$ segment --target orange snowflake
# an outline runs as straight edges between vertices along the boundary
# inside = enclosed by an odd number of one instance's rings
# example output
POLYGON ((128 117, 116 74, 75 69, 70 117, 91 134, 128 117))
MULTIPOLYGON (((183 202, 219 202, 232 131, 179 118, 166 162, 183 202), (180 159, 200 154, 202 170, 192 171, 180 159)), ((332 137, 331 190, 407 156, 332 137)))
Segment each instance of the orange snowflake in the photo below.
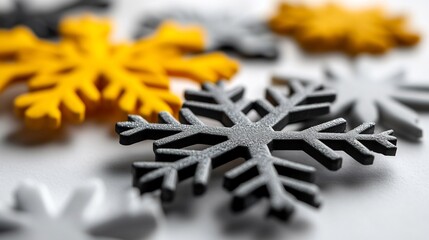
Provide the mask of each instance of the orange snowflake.
POLYGON ((187 56, 191 53, 202 51, 204 46, 203 30, 194 26, 183 27, 171 22, 164 23, 153 35, 131 43, 114 44, 109 40, 112 25, 108 20, 85 16, 77 18, 66 18, 60 25, 61 38, 59 42, 50 42, 36 38, 31 32, 23 28, 17 28, 10 31, 0 31, 0 57, 9 56, 0 62, 0 90, 19 79, 24 78, 27 82, 30 92, 17 97, 14 103, 16 111, 24 116, 28 126, 32 128, 58 128, 64 118, 73 122, 82 122, 89 107, 98 107, 107 103, 127 113, 136 113, 155 120, 159 111, 167 111, 176 114, 181 105, 180 99, 169 91, 169 77, 184 77, 200 82, 206 81, 213 82, 222 79, 230 79, 238 69, 237 63, 219 52, 194 56, 187 56))
POLYGON ((279 6, 277 13, 270 19, 269 23, 271 27, 275 32, 293 36, 304 49, 314 52, 322 52, 338 50, 354 55, 361 53, 369 53, 378 54, 383 53, 394 47, 403 46, 412 46, 418 43, 420 39, 419 35, 410 31, 407 27, 406 17, 402 16, 389 16, 380 8, 369 8, 353 10, 349 9, 333 4, 327 4, 313 7, 302 5, 284 3, 279 6))

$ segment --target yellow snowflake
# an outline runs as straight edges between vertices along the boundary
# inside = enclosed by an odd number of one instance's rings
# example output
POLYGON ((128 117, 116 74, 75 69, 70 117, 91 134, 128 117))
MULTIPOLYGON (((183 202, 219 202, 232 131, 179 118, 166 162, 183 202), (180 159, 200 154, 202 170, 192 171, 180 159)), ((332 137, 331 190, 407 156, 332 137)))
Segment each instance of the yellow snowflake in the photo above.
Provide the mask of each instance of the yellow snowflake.
POLYGON ((418 34, 411 32, 407 27, 406 17, 401 16, 389 16, 382 9, 377 7, 351 10, 335 4, 328 4, 312 7, 304 5, 283 3, 279 7, 277 12, 270 20, 270 25, 272 29, 278 33, 293 36, 304 49, 314 52, 321 52, 338 50, 353 55, 361 53, 369 53, 378 54, 383 53, 394 47, 401 46, 411 46, 417 44, 420 38, 418 34))
POLYGON ((200 82, 207 81, 214 82, 220 79, 228 79, 234 75, 238 67, 237 63, 220 53, 212 53, 204 55, 189 56, 189 54, 202 51, 204 46, 203 30, 194 26, 183 27, 171 22, 166 22, 151 36, 132 43, 113 44, 110 40, 111 24, 108 20, 86 16, 75 18, 66 18, 60 25, 61 38, 59 42, 50 42, 38 39, 27 30, 20 28, 9 31, 0 31, 0 56, 9 56, 0 62, 0 90, 19 79, 26 79, 30 92, 17 97, 14 103, 16 112, 23 115, 28 126, 32 128, 58 128, 64 119, 74 122, 82 122, 88 108, 104 105, 115 106, 127 113, 136 113, 155 120, 159 111, 167 111, 176 114, 181 105, 180 99, 169 91, 169 77, 184 77, 200 82))

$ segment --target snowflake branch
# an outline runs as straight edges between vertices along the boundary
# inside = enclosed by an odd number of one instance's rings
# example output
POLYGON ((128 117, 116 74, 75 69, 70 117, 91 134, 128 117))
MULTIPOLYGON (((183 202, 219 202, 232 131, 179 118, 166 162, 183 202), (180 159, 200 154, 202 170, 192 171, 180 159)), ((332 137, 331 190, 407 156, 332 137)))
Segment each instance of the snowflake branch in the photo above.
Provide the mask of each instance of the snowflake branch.
POLYGON ((351 156, 362 164, 369 165, 373 163, 374 157, 372 151, 388 155, 395 155, 396 151, 396 137, 392 136, 393 131, 388 131, 380 133, 374 134, 374 123, 365 123, 348 132, 344 132, 346 128, 346 121, 343 119, 336 119, 331 121, 315 126, 299 132, 275 132, 273 144, 273 149, 280 150, 297 150, 302 149, 327 168, 331 170, 336 170, 340 168, 342 160, 341 156, 336 153, 335 150, 342 150, 351 156))
POLYGON ((225 174, 224 183, 225 188, 233 192, 234 198, 232 204, 233 211, 241 211, 246 209, 263 197, 269 198, 270 207, 268 214, 274 215, 282 219, 287 219, 293 211, 295 198, 316 207, 320 205, 318 197, 318 189, 315 185, 311 183, 314 179, 315 168, 310 167, 271 156, 270 151, 266 145, 258 149, 252 149, 249 153, 253 156, 243 164, 229 171, 225 174))
MULTIPOLYGON (((156 140, 160 139, 159 141, 155 141, 154 145, 159 147, 171 144, 175 141, 180 141, 184 138, 187 145, 186 137, 189 140, 198 138, 198 134, 203 135, 211 135, 215 139, 219 139, 215 136, 222 136, 227 130, 227 128, 221 127, 210 127, 203 125, 201 121, 196 121, 194 117, 190 117, 186 111, 180 111, 185 112, 180 115, 186 120, 195 123, 190 125, 184 124, 179 124, 175 121, 170 123, 159 123, 159 124, 147 122, 143 117, 136 115, 129 115, 128 120, 129 121, 117 123, 115 129, 120 136, 120 144, 129 145, 146 140, 156 140)), ((165 117, 170 113, 162 113, 160 116, 160 122, 172 121, 172 116, 165 117)))
MULTIPOLYGON (((321 86, 316 84, 312 84, 305 86, 298 81, 288 81, 292 91, 292 94, 289 98, 275 90, 271 88, 267 89, 266 97, 269 102, 275 106, 275 108, 263 117, 258 123, 271 126, 276 130, 282 130, 288 123, 300 121, 313 117, 325 114, 329 112, 329 103, 335 100, 335 93, 332 91, 321 89, 321 86)), ((265 107, 263 107, 265 111, 269 110, 265 107)), ((258 106, 262 107, 259 102, 258 106)))
POLYGON ((194 114, 214 119, 221 121, 224 126, 230 126, 240 124, 247 124, 252 122, 243 114, 240 100, 243 100, 244 88, 240 87, 227 91, 224 88, 224 83, 219 83, 218 85, 210 84, 203 84, 203 91, 195 92, 197 91, 185 91, 185 98, 188 100, 184 103, 183 107, 191 110, 194 114))
POLYGON ((210 176, 210 169, 223 164, 230 159, 227 155, 237 147, 231 141, 226 141, 201 151, 181 149, 157 149, 155 152, 157 159, 164 154, 171 156, 185 157, 178 160, 172 159, 175 162, 138 162, 133 164, 134 174, 134 186, 140 189, 141 193, 154 191, 161 188, 161 199, 164 201, 171 201, 174 197, 177 183, 190 177, 194 177, 194 193, 198 195, 204 193, 210 176))

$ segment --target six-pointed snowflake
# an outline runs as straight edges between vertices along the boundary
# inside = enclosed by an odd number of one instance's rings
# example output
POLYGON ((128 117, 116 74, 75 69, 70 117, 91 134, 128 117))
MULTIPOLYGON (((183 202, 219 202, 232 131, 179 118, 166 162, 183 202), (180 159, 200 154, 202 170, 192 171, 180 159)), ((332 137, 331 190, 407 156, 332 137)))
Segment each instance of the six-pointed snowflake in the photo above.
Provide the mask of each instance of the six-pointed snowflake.
POLYGON ((161 23, 167 20, 172 20, 184 23, 201 25, 205 30, 206 43, 205 47, 208 51, 220 49, 233 51, 245 57, 254 58, 258 58, 275 59, 279 54, 275 39, 270 33, 268 28, 263 22, 242 14, 227 12, 200 12, 184 9, 172 9, 169 11, 160 11, 144 17, 137 36, 143 36, 153 32, 161 23))
POLYGON ((15 0, 14 9, 9 12, 0 12, 0 28, 12 28, 19 25, 28 26, 38 37, 49 38, 58 36, 58 26, 61 18, 66 12, 80 8, 85 8, 90 7, 99 9, 108 7, 111 3, 107 0, 75 0, 52 10, 38 12, 29 10, 24 1, 20 0, 15 0))
POLYGON ((107 208, 106 202, 99 202, 100 200, 105 201, 103 193, 104 189, 104 185, 99 181, 93 181, 75 190, 64 207, 60 210, 58 206, 52 206, 53 201, 46 186, 35 182, 26 182, 17 188, 15 197, 16 205, 16 210, 0 211, 0 239, 5 240, 56 240, 60 239, 67 240, 96 240, 118 239, 131 240, 140 239, 153 231, 157 227, 159 219, 160 209, 156 210, 156 206, 155 202, 149 199, 142 201, 139 197, 138 193, 133 191, 125 198, 123 204, 118 204, 113 208, 107 208))
MULTIPOLYGON (((216 81, 220 79, 229 79, 238 69, 237 63, 220 53, 215 53, 193 56, 186 55, 203 49, 203 33, 199 27, 184 27, 171 22, 166 22, 152 35, 132 43, 117 44, 109 40, 111 25, 109 21, 88 16, 75 18, 66 18, 61 24, 60 29, 62 37, 59 43, 45 41, 29 36, 29 33, 20 29, 11 30, 10 35, 22 40, 19 44, 11 43, 10 49, 1 47, 0 50, 15 55, 13 59, 0 62, 0 90, 18 79, 26 79, 31 92, 17 97, 15 101, 16 112, 25 116, 27 126, 34 128, 58 128, 64 118, 73 122, 82 122, 89 106, 97 110, 101 103, 110 107, 115 106, 127 113, 137 113, 154 121, 160 111, 168 111, 176 115, 181 105, 180 99, 169 90, 169 77, 173 76, 189 78, 198 81, 216 81)), ((7 33, 1 31, 0 42, 7 41, 7 33)))
MULTIPOLYGON (((394 129, 397 134, 415 141, 423 136, 423 131, 418 124, 419 117, 417 113, 414 109, 427 109, 429 106, 429 86, 425 84, 407 83, 404 78, 404 74, 403 70, 380 79, 376 79, 365 72, 361 67, 353 74, 345 74, 329 66, 325 72, 326 81, 324 84, 329 88, 337 91, 337 98, 332 105, 330 113, 327 117, 349 116, 358 123, 367 122, 382 122, 386 127, 394 129)), ((286 83, 292 79, 299 79, 300 76, 284 73, 273 76, 274 83, 286 83)), ((316 81, 313 79, 301 79, 304 81, 316 81)))
POLYGON ((390 16, 381 9, 376 7, 353 10, 347 9, 341 6, 331 3, 318 6, 308 6, 301 4, 295 4, 283 3, 278 7, 278 11, 270 20, 270 25, 273 30, 281 34, 285 34, 293 36, 304 49, 311 51, 321 52, 330 51, 343 51, 349 54, 354 55, 361 53, 383 53, 394 47, 403 46, 413 46, 419 42, 420 36, 408 29, 407 25, 406 18, 402 16, 390 16))
POLYGON ((173 200, 177 182, 194 177, 194 194, 202 194, 205 190, 211 170, 240 157, 245 158, 246 162, 224 174, 224 188, 233 191, 232 209, 237 211, 244 210, 264 196, 269 199, 269 214, 285 220, 289 216, 293 209, 295 199, 305 202, 315 207, 319 206, 318 188, 312 183, 314 168, 272 156, 271 152, 275 150, 303 150, 331 171, 341 168, 342 158, 334 150, 343 150, 362 164, 372 164, 374 157, 372 151, 388 155, 396 155, 396 140, 391 131, 373 133, 375 124, 365 123, 345 133, 346 123, 345 119, 337 119, 300 131, 289 131, 283 130, 288 123, 299 122, 329 112, 329 102, 334 100, 335 94, 314 84, 306 86, 293 80, 290 84, 293 93, 288 97, 272 89, 267 90, 267 101, 261 100, 250 102, 243 99, 244 89, 240 87, 227 91, 223 85, 203 84, 203 91, 187 91, 185 95, 186 101, 180 113, 180 122, 176 121, 171 115, 165 112, 160 114, 160 123, 149 123, 141 117, 131 115, 128 122, 117 123, 116 129, 120 136, 120 143, 125 145, 132 144, 149 139, 154 139, 154 149, 157 162, 134 162, 134 184, 143 193, 161 189, 161 198, 166 201, 173 200), (204 124, 196 115, 220 121, 224 126, 213 126, 204 124), (254 109, 262 118, 254 123, 245 114, 254 109), (185 148, 195 144, 208 144, 208 148, 201 150, 192 150, 185 148))

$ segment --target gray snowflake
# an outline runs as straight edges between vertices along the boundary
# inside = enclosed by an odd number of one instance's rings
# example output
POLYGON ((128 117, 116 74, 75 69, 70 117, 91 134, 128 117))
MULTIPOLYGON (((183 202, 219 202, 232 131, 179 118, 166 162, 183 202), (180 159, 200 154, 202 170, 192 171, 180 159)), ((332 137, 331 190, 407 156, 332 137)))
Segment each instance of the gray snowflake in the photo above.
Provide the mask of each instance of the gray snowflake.
POLYGON ((56 240, 60 239, 65 240, 112 240, 117 239, 137 240, 151 232, 157 226, 157 216, 160 212, 155 211, 157 205, 149 200, 142 201, 136 192, 130 194, 122 204, 117 209, 107 208, 100 206, 100 200, 104 201, 102 193, 104 187, 100 181, 93 181, 88 184, 74 191, 68 202, 59 213, 53 208, 52 199, 46 186, 35 182, 27 182, 17 188, 15 197, 16 205, 16 210, 4 211, 0 212, 0 239, 9 240, 56 240), (149 210, 151 205, 154 210, 149 210), (105 211, 101 211, 103 207, 105 211))
MULTIPOLYGON (((332 105, 330 113, 327 117, 349 116, 358 123, 367 122, 380 122, 387 127, 394 129, 397 134, 412 140, 416 140, 422 137, 423 131, 418 124, 419 118, 418 113, 414 110, 429 109, 429 85, 425 84, 411 84, 406 82, 404 77, 405 73, 401 70, 388 76, 378 79, 375 78, 366 73, 362 66, 358 66, 355 74, 340 73, 332 67, 327 67, 324 73, 326 81, 324 83, 326 87, 333 89, 337 92, 337 98, 332 105)), ((282 82, 286 83, 291 79, 300 79, 297 74, 291 75, 284 73, 273 76, 273 82, 278 83, 282 82)), ((301 77, 301 81, 316 81, 313 79, 302 79, 301 77)))
POLYGON ((43 11, 31 11, 24 0, 14 0, 14 8, 8 12, 0 12, 0 28, 11 28, 20 25, 28 26, 37 36, 44 38, 58 37, 58 26, 61 19, 65 13, 73 10, 85 8, 97 8, 101 9, 106 8, 110 5, 110 0, 75 0, 51 10, 43 11))
POLYGON ((206 51, 217 50, 228 50, 233 51, 244 57, 253 58, 259 58, 274 59, 278 57, 279 53, 275 39, 267 27, 264 22, 255 20, 256 19, 242 14, 219 12, 198 12, 187 9, 172 9, 169 11, 162 11, 147 15, 142 19, 140 28, 136 34, 138 37, 145 36, 154 32, 161 23, 166 20, 172 20, 187 24, 198 24, 205 28, 207 42, 206 51))
POLYGON ((329 102, 334 101, 335 95, 332 91, 326 90, 315 84, 305 86, 293 80, 290 84, 293 93, 288 97, 271 88, 266 91, 266 100, 248 101, 243 100, 244 89, 240 87, 227 91, 223 85, 204 84, 202 91, 187 91, 185 95, 186 101, 180 113, 180 122, 176 121, 172 116, 164 112, 159 115, 159 123, 149 123, 139 116, 130 115, 128 122, 117 123, 116 130, 120 135, 120 143, 126 145, 150 139, 157 140, 153 143, 157 162, 134 162, 134 184, 143 193, 161 189, 161 200, 168 201, 173 199, 177 183, 191 177, 194 177, 194 194, 201 194, 205 191, 211 170, 241 157, 246 159, 245 163, 225 173, 224 187, 233 192, 232 209, 236 211, 244 210, 263 197, 269 198, 269 214, 286 220, 293 210, 295 198, 317 208, 320 204, 318 189, 313 182, 315 168, 272 156, 271 152, 275 150, 303 150, 331 171, 341 168, 342 158, 334 150, 343 150, 362 164, 372 164, 374 158, 373 151, 387 155, 396 155, 396 140, 391 131, 373 134, 374 124, 365 123, 345 133, 346 123, 345 119, 337 119, 300 131, 289 131, 283 130, 288 124, 316 117, 329 111, 329 102), (223 126, 206 125, 196 115, 220 121, 223 126), (258 121, 252 121, 245 115, 254 109, 261 117, 258 121), (192 150, 185 148, 195 144, 207 144, 208 148, 201 150, 192 150))

